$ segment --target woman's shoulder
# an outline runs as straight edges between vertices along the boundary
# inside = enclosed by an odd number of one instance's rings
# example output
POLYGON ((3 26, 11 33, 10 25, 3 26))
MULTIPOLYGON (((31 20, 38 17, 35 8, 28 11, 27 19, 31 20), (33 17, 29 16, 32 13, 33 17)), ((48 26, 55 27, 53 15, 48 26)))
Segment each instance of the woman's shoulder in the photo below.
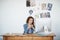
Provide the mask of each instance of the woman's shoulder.
POLYGON ((24 24, 24 27, 28 26, 28 24, 24 24))

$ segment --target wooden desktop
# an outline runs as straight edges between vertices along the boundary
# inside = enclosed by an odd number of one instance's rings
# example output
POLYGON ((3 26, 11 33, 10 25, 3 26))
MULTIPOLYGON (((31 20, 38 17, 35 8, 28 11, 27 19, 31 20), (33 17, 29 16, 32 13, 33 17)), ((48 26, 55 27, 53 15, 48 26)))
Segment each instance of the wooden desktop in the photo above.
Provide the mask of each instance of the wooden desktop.
POLYGON ((52 33, 46 36, 39 36, 35 34, 31 34, 21 35, 15 35, 13 34, 14 35, 10 34, 12 35, 6 34, 8 35, 3 35, 3 40, 54 40, 54 36, 56 36, 52 33))

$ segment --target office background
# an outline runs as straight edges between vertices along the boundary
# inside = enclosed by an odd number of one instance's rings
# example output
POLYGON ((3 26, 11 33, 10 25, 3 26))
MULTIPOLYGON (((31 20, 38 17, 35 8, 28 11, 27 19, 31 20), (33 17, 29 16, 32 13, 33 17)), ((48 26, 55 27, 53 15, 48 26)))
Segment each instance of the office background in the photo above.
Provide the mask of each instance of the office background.
MULTIPOLYGON (((29 7, 26 7, 26 0, 0 0, 0 35, 7 33, 23 33, 24 29, 23 31, 23 24, 25 24, 26 19, 29 15, 29 12, 26 10, 30 10, 30 9, 35 10, 31 8, 29 9, 29 7)), ((36 1, 38 5, 39 1, 42 2, 48 3, 49 2, 53 4, 53 8, 51 12, 52 26, 51 25, 52 30, 56 35, 55 40, 60 40, 60 0, 40 0, 36 1)), ((2 38, 1 36, 0 39, 2 38)))

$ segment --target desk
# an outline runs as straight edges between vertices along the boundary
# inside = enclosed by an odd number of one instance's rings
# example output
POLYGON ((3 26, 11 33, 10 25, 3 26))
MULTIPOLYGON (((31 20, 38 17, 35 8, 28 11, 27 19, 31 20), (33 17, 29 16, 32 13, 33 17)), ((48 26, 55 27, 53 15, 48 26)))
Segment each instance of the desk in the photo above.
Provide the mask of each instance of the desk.
POLYGON ((46 36, 39 36, 35 34, 31 34, 21 35, 11 35, 13 34, 9 35, 10 34, 6 35, 3 35, 3 40, 53 40, 54 36, 54 34, 50 34, 46 36))

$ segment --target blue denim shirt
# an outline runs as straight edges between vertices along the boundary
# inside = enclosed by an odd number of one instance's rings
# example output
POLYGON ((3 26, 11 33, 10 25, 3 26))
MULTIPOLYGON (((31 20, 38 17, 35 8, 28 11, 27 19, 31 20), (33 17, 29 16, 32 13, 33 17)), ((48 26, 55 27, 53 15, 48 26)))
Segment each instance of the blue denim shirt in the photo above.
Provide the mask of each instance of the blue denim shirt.
POLYGON ((28 28, 28 24, 24 24, 24 34, 29 34, 33 33, 34 29, 33 28, 29 29, 28 28))

